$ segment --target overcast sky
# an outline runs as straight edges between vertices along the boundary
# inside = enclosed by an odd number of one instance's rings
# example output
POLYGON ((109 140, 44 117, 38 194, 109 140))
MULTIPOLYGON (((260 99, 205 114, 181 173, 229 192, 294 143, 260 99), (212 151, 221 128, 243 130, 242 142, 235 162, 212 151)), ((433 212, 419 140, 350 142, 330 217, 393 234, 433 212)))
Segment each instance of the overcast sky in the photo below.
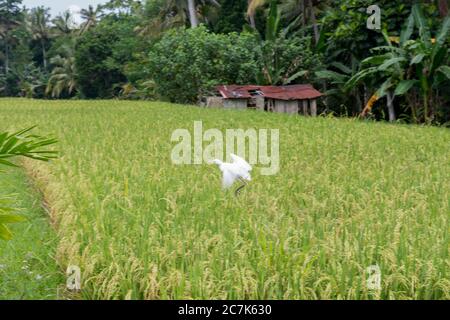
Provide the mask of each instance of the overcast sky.
MULTIPOLYGON (((99 4, 107 2, 106 0, 23 0, 23 5, 29 8, 40 6, 49 7, 51 10, 52 17, 66 10, 71 10, 76 16, 76 12, 83 8, 87 8, 90 5, 96 6, 99 4)), ((78 22, 79 18, 75 16, 75 20, 78 22)))

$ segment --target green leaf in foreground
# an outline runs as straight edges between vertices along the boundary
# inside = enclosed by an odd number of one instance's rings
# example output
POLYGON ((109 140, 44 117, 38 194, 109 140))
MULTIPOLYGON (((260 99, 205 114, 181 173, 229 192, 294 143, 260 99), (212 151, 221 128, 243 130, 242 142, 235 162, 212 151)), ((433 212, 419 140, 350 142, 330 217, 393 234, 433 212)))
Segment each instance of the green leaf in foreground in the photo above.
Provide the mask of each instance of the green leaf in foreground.
MULTIPOLYGON (((37 160, 46 161, 57 157, 57 152, 55 151, 44 149, 48 146, 57 143, 56 139, 44 137, 29 133, 35 126, 12 133, 4 132, 0 133, 0 165, 3 165, 17 167, 11 160, 17 157, 24 157, 37 160)), ((9 214, 14 210, 6 205, 0 199, 0 239, 9 240, 12 238, 12 232, 8 229, 7 224, 16 223, 26 220, 18 215, 9 214)))
POLYGON ((34 126, 11 134, 5 132, 0 134, 0 164, 11 166, 17 166, 9 160, 11 159, 20 156, 43 161, 47 161, 57 157, 57 151, 42 149, 57 142, 57 140, 53 138, 49 138, 28 133, 36 127, 34 126))

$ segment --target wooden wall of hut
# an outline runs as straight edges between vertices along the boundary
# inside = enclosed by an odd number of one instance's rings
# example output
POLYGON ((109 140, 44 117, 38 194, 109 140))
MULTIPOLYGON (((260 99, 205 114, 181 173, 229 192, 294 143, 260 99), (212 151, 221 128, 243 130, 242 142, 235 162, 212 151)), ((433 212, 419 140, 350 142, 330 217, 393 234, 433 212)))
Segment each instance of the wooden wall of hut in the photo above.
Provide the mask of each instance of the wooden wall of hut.
POLYGON ((207 97, 206 102, 206 107, 211 108, 223 108, 224 106, 224 99, 221 97, 207 97))
POLYGON ((261 96, 259 96, 254 98, 256 107, 257 111, 258 110, 264 111, 265 107, 265 98, 261 96))
POLYGON ((224 99, 224 108, 229 109, 246 109, 248 104, 248 103, 247 99, 224 99))
POLYGON ((275 100, 275 104, 274 111, 279 113, 298 114, 299 109, 297 100, 275 100))

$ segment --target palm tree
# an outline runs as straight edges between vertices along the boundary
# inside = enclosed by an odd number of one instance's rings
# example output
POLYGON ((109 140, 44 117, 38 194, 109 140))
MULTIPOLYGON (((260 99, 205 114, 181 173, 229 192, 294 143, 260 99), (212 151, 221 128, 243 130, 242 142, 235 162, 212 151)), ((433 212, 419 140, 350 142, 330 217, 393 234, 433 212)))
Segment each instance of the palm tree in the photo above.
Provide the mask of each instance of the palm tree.
POLYGON ((76 92, 77 88, 77 77, 75 61, 75 56, 74 42, 72 41, 71 43, 63 45, 59 50, 59 54, 51 59, 50 62, 54 67, 51 74, 47 85, 46 92, 47 95, 50 95, 54 98, 59 98, 63 93, 67 93, 70 96, 76 92))
POLYGON ((143 5, 141 1, 131 0, 109 0, 109 1, 100 7, 104 10, 105 10, 114 12, 115 14, 124 15, 134 15, 139 13, 142 9, 143 5))
POLYGON ((194 28, 198 26, 197 8, 196 5, 195 0, 187 0, 188 4, 189 19, 190 21, 191 27, 194 28))
POLYGON ((144 37, 157 38, 165 31, 173 28, 185 26, 188 20, 186 2, 185 0, 160 0, 158 1, 148 2, 145 10, 140 18, 142 22, 135 30, 139 35, 144 37))
MULTIPOLYGON (((317 19, 317 11, 320 5, 325 6, 328 1, 310 0, 282 0, 280 6, 280 10, 284 18, 290 23, 297 20, 301 20, 301 26, 305 28, 309 22, 313 30, 313 33, 316 44, 319 42, 320 34, 317 19)), ((267 4, 271 0, 248 0, 247 16, 249 17, 250 23, 253 28, 256 28, 255 21, 255 15, 257 10, 267 4)))
POLYGON ((306 15, 306 1, 304 0, 284 0, 280 5, 280 9, 282 13, 282 17, 287 21, 290 22, 295 20, 298 19, 302 27, 305 27, 307 22, 306 15))
POLYGON ((59 35, 67 35, 71 34, 73 25, 74 24, 72 14, 68 9, 67 11, 65 11, 61 14, 55 17, 53 20, 54 27, 59 35))
POLYGON ((248 0, 247 15, 249 18, 250 24, 253 29, 256 29, 256 24, 255 19, 256 11, 260 8, 264 6, 268 1, 269 0, 248 0))
POLYGON ((308 4, 307 5, 309 13, 310 18, 310 22, 313 28, 314 37, 316 45, 319 43, 320 33, 319 35, 319 30, 316 17, 316 13, 317 3, 318 5, 319 1, 308 0, 308 4))
MULTIPOLYGON (((184 26, 188 24, 192 27, 198 27, 201 18, 204 21, 208 21, 207 14, 200 15, 201 11, 209 6, 219 8, 220 4, 215 0, 160 0, 149 3, 147 8, 149 17, 143 17, 144 23, 136 28, 136 30, 140 35, 154 37, 159 36, 164 31, 176 27, 184 26)), ((208 10, 203 10, 204 11, 208 14, 208 10)))
POLYGON ((12 41, 11 31, 22 23, 22 15, 19 6, 21 4, 21 0, 0 0, 0 38, 3 39, 4 47, 4 65, 5 73, 8 74, 10 69, 10 53, 12 41))
POLYGON ((189 19, 191 27, 193 28, 197 27, 199 23, 198 16, 198 6, 201 6, 212 5, 216 7, 220 7, 222 5, 215 0, 187 0, 187 8, 189 15, 189 19))
POLYGON ((41 45, 43 65, 45 70, 47 69, 47 57, 46 46, 50 38, 49 20, 50 18, 49 9, 42 7, 32 8, 29 18, 29 28, 33 39, 38 41, 41 45))
POLYGON ((92 5, 88 5, 88 9, 82 9, 80 12, 81 17, 84 21, 82 25, 81 24, 80 34, 84 33, 88 30, 96 25, 98 21, 101 16, 101 9, 98 5, 95 9, 92 5))

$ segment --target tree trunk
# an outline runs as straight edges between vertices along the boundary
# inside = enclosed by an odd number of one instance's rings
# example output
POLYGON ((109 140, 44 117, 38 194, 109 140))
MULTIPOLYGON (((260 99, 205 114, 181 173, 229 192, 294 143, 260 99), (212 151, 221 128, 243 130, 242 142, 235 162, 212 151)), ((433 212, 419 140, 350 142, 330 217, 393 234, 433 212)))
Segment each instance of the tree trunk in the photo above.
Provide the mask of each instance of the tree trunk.
POLYGON ((9 72, 9 46, 8 39, 6 36, 5 41, 5 73, 8 74, 9 72))
POLYGON ((198 26, 198 21, 196 9, 196 5, 195 0, 187 0, 188 2, 188 6, 190 22, 192 28, 194 28, 198 26))
POLYGON ((389 121, 391 122, 395 122, 396 120, 395 110, 394 107, 394 103, 393 103, 395 98, 394 94, 392 92, 388 92, 387 95, 387 104, 389 117, 389 121))
POLYGON ((430 124, 434 121, 435 117, 435 105, 433 93, 432 91, 429 96, 429 108, 430 112, 429 121, 430 124))
POLYGON ((320 36, 317 22, 313 4, 312 1, 313 0, 309 0, 308 3, 310 14, 311 22, 313 27, 314 33, 315 43, 316 45, 320 42, 319 41, 320 36))
POLYGON ((301 11, 303 16, 302 17, 302 26, 305 27, 306 23, 306 13, 305 4, 305 0, 302 0, 300 4, 301 8, 301 11))
POLYGON ((364 98, 364 102, 363 109, 366 106, 369 101, 370 97, 368 94, 368 90, 366 85, 365 84, 363 88, 364 92, 363 94, 364 98))
POLYGON ((41 43, 43 58, 43 62, 44 70, 47 70, 47 56, 46 52, 45 45, 44 41, 42 39, 41 43))
POLYGON ((252 14, 253 15, 249 15, 250 26, 254 29, 256 29, 256 27, 255 16, 252 14))
POLYGON ((256 30, 255 12, 252 11, 251 14, 249 9, 251 5, 253 0, 247 0, 247 11, 248 16, 250 24, 251 27, 256 30))

